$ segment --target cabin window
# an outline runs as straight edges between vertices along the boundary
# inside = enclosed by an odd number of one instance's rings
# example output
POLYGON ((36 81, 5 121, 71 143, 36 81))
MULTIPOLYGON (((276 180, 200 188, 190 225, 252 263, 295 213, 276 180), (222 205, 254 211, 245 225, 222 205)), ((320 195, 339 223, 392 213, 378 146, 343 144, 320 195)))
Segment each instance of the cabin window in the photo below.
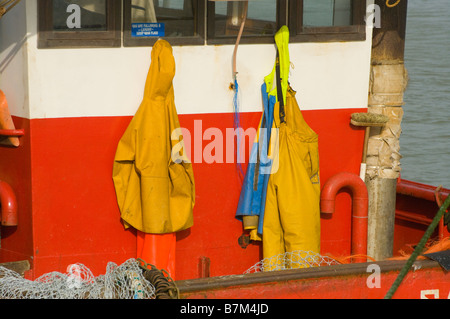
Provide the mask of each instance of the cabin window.
POLYGON ((303 26, 308 27, 319 27, 323 26, 327 27, 336 26, 352 25, 351 12, 352 12, 351 5, 351 0, 328 0, 324 1, 310 0, 303 0, 303 26))
MULTIPOLYGON (((240 43, 273 43, 273 37, 278 29, 286 23, 286 15, 281 13, 286 12, 286 0, 260 0, 256 1, 249 1, 248 4, 247 16, 244 29, 240 43)), ((235 43, 240 29, 244 10, 244 1, 208 1, 207 15, 208 29, 207 33, 208 37, 208 44, 229 43, 235 43)))
POLYGON ((39 0, 39 31, 38 48, 59 47, 117 47, 121 45, 121 6, 119 1, 109 0, 39 0))
POLYGON ((292 1, 289 2, 288 19, 291 38, 290 42, 314 42, 337 41, 362 41, 366 39, 364 17, 366 9, 365 4, 366 1, 358 0, 300 0, 292 1))
MULTIPOLYGON (((365 5, 363 0, 260 0, 248 2, 248 13, 241 43, 273 43, 273 36, 280 27, 285 24, 290 28, 290 42, 308 42, 365 40, 365 28, 364 23, 365 5)), ((240 1, 208 1, 207 16, 207 40, 208 44, 234 43, 240 27, 244 3, 240 1)))
POLYGON ((159 38, 163 38, 169 41, 173 45, 190 44, 188 45, 204 44, 204 0, 128 0, 124 2, 124 46, 147 46, 151 45, 159 38))

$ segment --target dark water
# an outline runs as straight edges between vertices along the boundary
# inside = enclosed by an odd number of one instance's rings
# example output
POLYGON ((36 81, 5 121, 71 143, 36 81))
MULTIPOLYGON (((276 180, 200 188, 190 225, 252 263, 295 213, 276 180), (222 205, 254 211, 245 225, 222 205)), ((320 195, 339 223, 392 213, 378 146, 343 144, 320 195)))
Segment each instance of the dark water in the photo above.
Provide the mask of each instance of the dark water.
POLYGON ((450 0, 409 0, 408 5, 408 13, 405 58, 405 64, 409 74, 409 82, 405 95, 404 116, 402 124, 402 134, 400 140, 400 151, 403 157, 401 161, 402 169, 402 178, 436 186, 441 185, 450 189, 450 0))

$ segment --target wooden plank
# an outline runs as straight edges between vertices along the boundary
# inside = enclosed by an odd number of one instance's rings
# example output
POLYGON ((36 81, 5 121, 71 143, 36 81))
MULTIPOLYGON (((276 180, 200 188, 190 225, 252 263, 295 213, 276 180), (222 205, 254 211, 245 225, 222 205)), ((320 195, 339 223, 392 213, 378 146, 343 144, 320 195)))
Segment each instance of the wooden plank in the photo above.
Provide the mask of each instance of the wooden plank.
POLYGON ((10 262, 4 263, 0 263, 0 267, 4 267, 11 270, 16 272, 23 277, 25 272, 25 271, 30 270, 30 264, 28 260, 26 260, 22 261, 10 262))

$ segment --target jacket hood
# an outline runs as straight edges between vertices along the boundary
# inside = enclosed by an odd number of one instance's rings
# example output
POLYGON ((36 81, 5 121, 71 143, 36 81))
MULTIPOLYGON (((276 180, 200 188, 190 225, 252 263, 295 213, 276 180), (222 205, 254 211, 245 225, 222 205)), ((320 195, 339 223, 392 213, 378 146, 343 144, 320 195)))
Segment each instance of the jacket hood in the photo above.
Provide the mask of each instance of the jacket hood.
POLYGON ((175 75, 175 62, 171 45, 165 40, 159 39, 153 46, 151 53, 151 63, 145 86, 144 98, 155 99, 166 97, 172 85, 172 81, 175 75))

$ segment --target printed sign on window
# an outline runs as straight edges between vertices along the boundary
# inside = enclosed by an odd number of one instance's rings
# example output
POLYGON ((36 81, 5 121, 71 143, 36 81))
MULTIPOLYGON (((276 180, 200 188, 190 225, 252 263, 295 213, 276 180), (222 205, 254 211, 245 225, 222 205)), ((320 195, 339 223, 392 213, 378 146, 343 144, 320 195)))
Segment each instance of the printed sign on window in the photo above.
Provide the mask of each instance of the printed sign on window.
POLYGON ((131 31, 132 33, 132 37, 164 37, 165 35, 165 24, 163 23, 132 23, 132 27, 131 31))

